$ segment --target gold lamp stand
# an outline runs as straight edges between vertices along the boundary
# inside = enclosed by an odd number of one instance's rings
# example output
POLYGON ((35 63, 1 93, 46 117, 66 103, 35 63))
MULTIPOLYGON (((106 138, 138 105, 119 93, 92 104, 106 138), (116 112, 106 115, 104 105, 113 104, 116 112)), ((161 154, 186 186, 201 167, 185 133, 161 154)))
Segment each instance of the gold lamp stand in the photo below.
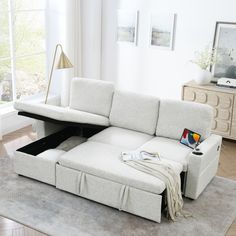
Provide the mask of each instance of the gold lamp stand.
POLYGON ((47 90, 45 102, 45 104, 47 103, 50 87, 53 73, 54 69, 55 61, 58 48, 60 47, 61 51, 60 57, 57 65, 56 69, 61 69, 72 68, 73 66, 69 59, 68 58, 65 54, 64 52, 61 44, 57 44, 54 52, 53 61, 50 73, 48 85, 47 90))

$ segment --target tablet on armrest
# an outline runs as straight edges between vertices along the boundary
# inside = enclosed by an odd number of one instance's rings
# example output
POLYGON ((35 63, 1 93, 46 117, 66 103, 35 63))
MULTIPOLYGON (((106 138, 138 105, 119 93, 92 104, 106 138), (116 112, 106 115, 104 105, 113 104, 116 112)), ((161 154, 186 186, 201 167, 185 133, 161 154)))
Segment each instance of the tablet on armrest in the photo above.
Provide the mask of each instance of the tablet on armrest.
POLYGON ((200 142, 201 135, 197 133, 186 128, 185 128, 181 137, 180 142, 180 143, 185 145, 189 147, 190 148, 195 149, 198 145, 200 142))

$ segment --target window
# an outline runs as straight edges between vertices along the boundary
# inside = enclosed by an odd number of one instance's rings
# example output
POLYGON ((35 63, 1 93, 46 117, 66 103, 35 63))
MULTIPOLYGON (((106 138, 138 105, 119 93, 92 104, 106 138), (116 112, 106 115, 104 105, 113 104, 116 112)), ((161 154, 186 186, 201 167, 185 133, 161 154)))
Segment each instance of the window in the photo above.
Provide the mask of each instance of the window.
POLYGON ((22 98, 43 92, 46 88, 46 45, 45 41, 46 35, 45 19, 46 13, 45 1, 41 0, 0 0, 0 109, 2 105, 20 98, 22 98))

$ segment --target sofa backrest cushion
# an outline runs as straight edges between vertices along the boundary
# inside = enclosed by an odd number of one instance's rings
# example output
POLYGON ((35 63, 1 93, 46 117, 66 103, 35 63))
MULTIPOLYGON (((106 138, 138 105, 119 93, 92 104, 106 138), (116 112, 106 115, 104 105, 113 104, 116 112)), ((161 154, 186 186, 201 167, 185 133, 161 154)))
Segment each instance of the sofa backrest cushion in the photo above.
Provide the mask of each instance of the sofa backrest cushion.
POLYGON ((180 139, 184 129, 185 128, 201 134, 201 140, 205 139, 210 136, 213 117, 213 108, 208 105, 204 104, 200 104, 192 102, 173 100, 161 100, 160 103, 159 116, 157 124, 156 135, 170 138, 179 140, 180 139))
POLYGON ((112 99, 114 91, 114 86, 112 83, 104 81, 92 79, 84 78, 73 78, 72 82, 71 83, 71 87, 70 108, 79 110, 104 116, 109 117, 112 101, 112 99))
POLYGON ((115 91, 113 98, 113 102, 109 119, 112 126, 115 126, 145 133, 152 135, 155 133, 155 129, 157 121, 159 106, 159 99, 155 97, 138 94, 129 92, 119 91, 115 91))

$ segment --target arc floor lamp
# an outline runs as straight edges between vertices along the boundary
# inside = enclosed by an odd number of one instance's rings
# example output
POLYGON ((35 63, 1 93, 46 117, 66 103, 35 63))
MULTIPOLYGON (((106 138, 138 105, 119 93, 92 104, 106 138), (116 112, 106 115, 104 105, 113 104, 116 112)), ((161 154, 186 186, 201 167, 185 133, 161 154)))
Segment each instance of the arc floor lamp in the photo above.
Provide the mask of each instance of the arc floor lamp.
POLYGON ((50 87, 53 73, 55 64, 56 57, 58 48, 62 49, 61 50, 61 52, 56 69, 61 69, 72 68, 73 66, 69 59, 65 54, 64 52, 61 44, 57 44, 54 52, 53 61, 50 73, 48 84, 46 96, 45 100, 45 104, 47 103, 50 87))

